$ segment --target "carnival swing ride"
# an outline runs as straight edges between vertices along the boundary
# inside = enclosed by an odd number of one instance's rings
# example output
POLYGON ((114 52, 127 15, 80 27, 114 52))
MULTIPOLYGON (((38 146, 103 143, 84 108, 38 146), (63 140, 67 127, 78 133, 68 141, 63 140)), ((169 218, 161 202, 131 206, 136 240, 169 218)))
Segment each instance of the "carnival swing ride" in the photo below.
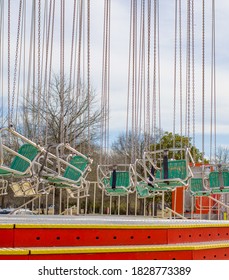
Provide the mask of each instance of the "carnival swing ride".
POLYGON ((202 42, 201 84, 202 150, 197 157, 195 146, 196 115, 195 14, 195 1, 174 0, 174 31, 172 48, 174 52, 173 90, 166 97, 172 100, 172 116, 162 112, 161 75, 164 71, 161 65, 160 48, 161 0, 131 0, 129 18, 130 26, 127 74, 126 130, 122 156, 110 155, 111 81, 111 66, 112 0, 104 0, 104 7, 101 73, 101 100, 99 113, 93 107, 91 65, 93 60, 92 27, 93 3, 89 0, 71 1, 72 8, 68 10, 66 0, 34 1, 19 0, 15 2, 2 0, 0 4, 1 8, 0 23, 0 82, 2 95, 1 102, 0 157, 0 192, 2 209, 9 205, 9 214, 0 216, 0 259, 199 259, 229 259, 229 232, 227 196, 229 191, 229 171, 227 166, 221 163, 217 165, 215 160, 216 142, 215 29, 215 0, 211 1, 211 20, 212 24, 210 102, 210 159, 205 158, 206 108, 205 33, 206 3, 202 0, 202 42), (166 142, 162 129, 162 118, 173 120, 170 143, 166 142), (92 140, 96 129, 100 139, 99 149, 92 140), (184 64, 184 36, 186 40, 186 59, 184 64), (26 213, 29 208, 32 215, 17 215, 17 213, 26 213), (53 76, 53 69, 58 69, 59 74, 53 76))

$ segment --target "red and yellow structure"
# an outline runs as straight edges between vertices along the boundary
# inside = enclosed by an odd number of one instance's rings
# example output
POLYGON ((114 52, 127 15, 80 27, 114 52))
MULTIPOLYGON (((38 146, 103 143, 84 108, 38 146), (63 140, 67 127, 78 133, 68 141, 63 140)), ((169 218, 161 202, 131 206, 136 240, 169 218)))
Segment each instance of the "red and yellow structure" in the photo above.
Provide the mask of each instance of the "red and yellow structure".
POLYGON ((225 260, 229 259, 229 222, 223 221, 163 220, 155 220, 146 218, 112 217, 87 217, 75 217, 55 219, 18 219, 4 219, 0 220, 0 260, 18 260, 22 259, 31 260, 59 260, 63 259, 72 260, 126 260, 130 259, 137 260, 208 260, 216 259, 225 260))

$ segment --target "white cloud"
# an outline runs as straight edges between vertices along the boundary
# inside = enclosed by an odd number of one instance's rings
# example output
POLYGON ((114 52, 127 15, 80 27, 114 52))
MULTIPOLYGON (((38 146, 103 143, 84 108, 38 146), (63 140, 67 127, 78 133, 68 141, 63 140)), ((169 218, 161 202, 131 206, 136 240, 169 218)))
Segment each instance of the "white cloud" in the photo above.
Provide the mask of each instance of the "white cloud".
MULTIPOLYGON (((130 1, 114 0, 111 4, 111 56, 110 97, 111 101, 110 120, 110 126, 112 133, 125 131, 126 117, 126 110, 128 78, 128 54, 130 25, 130 1)), ((159 0, 160 16, 160 71, 161 93, 161 120, 163 129, 172 131, 173 123, 173 113, 174 107, 173 103, 174 55, 174 5, 175 1, 167 0, 159 0)), ((228 136, 228 128, 227 121, 229 117, 229 98, 228 94, 229 82, 228 74, 229 54, 228 50, 229 42, 228 30, 229 22, 228 11, 229 13, 229 1, 223 0, 216 0, 216 61, 217 105, 217 130, 222 136, 220 141, 226 142, 224 138, 228 136)), ((99 96, 101 93, 102 76, 103 34, 103 24, 104 0, 91 0, 91 82, 99 96)), ((202 111, 202 15, 202 1, 194 1, 195 5, 195 91, 196 106, 195 109, 196 133, 201 133, 202 111)), ((211 5, 212 1, 205 1, 206 10, 205 17, 205 40, 206 45, 205 54, 205 61, 206 65, 205 70, 205 114, 206 130, 208 134, 210 117, 211 83, 211 5)), ((66 74, 69 70, 69 66, 71 43, 73 0, 66 1, 65 48, 65 60, 66 74)), ((182 52, 183 62, 182 66, 183 74, 183 94, 185 97, 186 46, 186 5, 187 1, 182 1, 182 52)), ((54 37, 55 43, 53 49, 54 58, 53 63, 53 67, 55 71, 59 71, 59 29, 60 25, 59 12, 60 6, 58 1, 56 2, 55 32, 54 37)), ((12 6, 11 33, 11 49, 12 69, 15 56, 15 48, 17 29, 18 5, 19 1, 15 0, 12 6)), ((30 6, 31 2, 27 0, 27 27, 26 50, 28 56, 29 50, 29 42, 31 11, 30 6)), ((5 3, 5 29, 4 40, 5 52, 7 51, 7 6, 5 3)), ((179 122, 180 109, 178 99, 176 109, 177 128, 179 131, 179 122)), ((151 29, 151 63, 153 63, 153 27, 151 29)), ((4 80, 6 78, 7 68, 6 53, 5 53, 4 80)), ((151 66, 151 78, 153 78, 153 64, 151 66)), ((153 25, 153 2, 152 0, 152 27, 153 25)), ((140 11, 140 1, 138 1, 138 8, 140 11)), ((0 81, 6 85, 6 81, 0 81)), ((147 23, 147 16, 144 21, 147 23)), ((141 19, 138 18, 138 25, 141 19)), ((85 52, 86 44, 83 48, 85 52)), ((45 2, 43 0, 42 8, 45 2)), ((185 110, 185 104, 182 109, 185 110)))

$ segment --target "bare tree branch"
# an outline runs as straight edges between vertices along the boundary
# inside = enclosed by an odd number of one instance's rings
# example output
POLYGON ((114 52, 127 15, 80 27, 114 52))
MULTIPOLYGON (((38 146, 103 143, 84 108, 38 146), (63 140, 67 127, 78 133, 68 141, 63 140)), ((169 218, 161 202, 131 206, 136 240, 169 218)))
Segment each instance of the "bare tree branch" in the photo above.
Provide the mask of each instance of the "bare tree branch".
POLYGON ((64 137, 64 142, 68 141, 73 145, 78 145, 82 142, 88 142, 88 128, 90 128, 90 133, 91 141, 95 140, 99 135, 98 127, 100 124, 102 116, 101 111, 97 105, 95 93, 92 90, 89 97, 86 88, 81 85, 81 88, 77 90, 73 87, 69 89, 69 85, 65 79, 64 86, 63 99, 60 90, 60 78, 56 75, 54 75, 49 88, 47 96, 42 96, 39 105, 37 100, 35 103, 32 97, 24 102, 26 105, 23 109, 26 136, 29 137, 33 134, 38 138, 39 137, 38 133, 39 128, 42 131, 43 141, 47 140, 48 143, 60 143, 62 134, 64 137), (38 128, 37 122, 38 118, 41 120, 41 127, 38 128), (61 131, 61 122, 63 122, 63 131, 61 131), (63 108, 63 114, 61 119, 61 108, 63 108), (46 130, 47 132, 47 138, 45 140, 46 130), (88 109, 90 112, 90 116, 88 116, 88 109), (31 131, 35 128, 35 133, 31 131), (41 104, 44 106, 39 106, 41 104))

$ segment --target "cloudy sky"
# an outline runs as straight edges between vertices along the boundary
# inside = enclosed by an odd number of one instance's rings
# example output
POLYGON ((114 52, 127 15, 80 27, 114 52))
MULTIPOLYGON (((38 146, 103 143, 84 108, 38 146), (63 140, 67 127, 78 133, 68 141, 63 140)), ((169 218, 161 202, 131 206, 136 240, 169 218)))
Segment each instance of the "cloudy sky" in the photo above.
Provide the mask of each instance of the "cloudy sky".
MULTIPOLYGON (((111 120, 110 133, 112 134, 125 129, 126 110, 126 106, 128 63, 128 50, 130 27, 129 21, 130 15, 130 1, 115 0, 111 2, 111 88, 110 92, 111 100, 111 120)), ((229 1, 223 0, 217 0, 215 4, 215 41, 216 81, 217 141, 216 145, 228 145, 229 136, 228 132, 229 128, 228 119, 229 115, 228 111, 229 101, 229 97, 227 91, 229 84, 228 74, 229 60, 228 50, 229 42, 228 30, 229 22, 229 1)), ((173 131, 173 114, 174 58, 175 16, 175 1, 171 0, 158 0, 159 10, 159 29, 160 69, 161 121, 162 130, 173 131)), ((194 32, 195 64, 194 68, 195 78, 195 139, 196 144, 201 151, 202 147, 202 85, 203 85, 202 72, 202 1, 194 1, 194 32)), ((209 154, 209 144, 211 104, 211 93, 212 31, 212 0, 206 0, 205 5, 205 81, 204 121, 205 143, 205 153, 209 154)), ((186 69, 187 11, 187 1, 182 0, 182 37, 183 71, 185 76, 186 69)), ((93 6, 97 14, 93 14, 96 22, 96 27, 101 26, 98 30, 102 31, 102 17, 99 21, 96 15, 100 14, 103 1, 92 1, 92 14, 93 12, 93 6)), ((100 57, 97 57, 94 65, 95 69, 100 57)), ((185 87, 186 80, 184 75, 183 80, 183 86, 185 87)), ((95 53, 99 54, 102 48, 98 48, 95 53)), ((178 115, 176 127, 179 128, 178 115)), ((140 11, 140 1, 138 1, 138 8, 140 11)), ((153 42, 153 34, 151 34, 151 39, 153 42)), ((138 16, 138 23, 140 20, 140 16, 138 16)), ((179 111, 178 104, 177 111, 179 111)))
MULTIPOLYGON (((121 132, 126 132, 126 115, 128 84, 128 69, 130 26, 130 7, 131 0, 111 0, 110 55, 110 138, 114 139, 121 132)), ((161 128, 166 131, 172 131, 174 108, 173 102, 174 90, 174 51, 175 29, 175 0, 158 0, 159 16, 159 42, 158 40, 160 54, 157 58, 160 63, 160 68, 161 128)), ((215 27, 216 69, 217 145, 228 145, 229 131, 228 119, 229 115, 229 96, 227 92, 229 85, 228 69, 229 65, 229 57, 228 53, 229 41, 228 31, 229 21, 229 0, 217 0, 215 4, 215 27)), ((91 0, 91 43, 90 47, 91 57, 91 85, 95 90, 99 100, 101 94, 102 82, 103 32, 104 0, 91 0)), ((202 1, 194 0, 194 31, 195 40, 194 44, 195 56, 194 60, 195 86, 195 143, 201 151, 202 131, 202 87, 203 83, 202 74, 202 1)), ((205 0, 205 104, 205 138, 206 154, 209 149, 210 117, 211 109, 211 57, 212 35, 212 0, 205 0)), ((7 1, 1 0, 1 72, 0 85, 7 89, 7 1)), ((69 72, 73 13, 73 0, 65 0, 65 72, 69 72)), ((11 70, 13 78, 18 21, 19 0, 11 0, 11 70)), ((182 46, 183 94, 185 94, 186 80, 187 20, 187 1, 181 0, 182 6, 182 46)), ((54 39, 52 68, 56 70, 59 68, 60 47, 60 1, 56 0, 54 39)), ((26 6, 24 17, 26 24, 26 34, 24 43, 26 47, 27 59, 30 50, 31 10, 32 1, 22 1, 26 6)), ((43 19, 45 8, 51 1, 41 1, 42 8, 41 31, 45 25, 43 19)), ((141 1, 137 0, 138 15, 137 20, 138 31, 137 38, 139 38, 140 13, 141 1)), ((179 131, 179 108, 177 104, 176 113, 177 122, 176 127, 179 131)), ((151 50, 151 75, 153 75, 153 50, 151 50)), ((153 25, 153 7, 154 1, 152 1, 152 12, 151 25, 153 25)), ((153 49, 153 34, 151 34, 151 43, 153 49)), ((160 73, 157 69, 157 78, 160 73)), ((147 22, 147 15, 145 21, 147 22)))

